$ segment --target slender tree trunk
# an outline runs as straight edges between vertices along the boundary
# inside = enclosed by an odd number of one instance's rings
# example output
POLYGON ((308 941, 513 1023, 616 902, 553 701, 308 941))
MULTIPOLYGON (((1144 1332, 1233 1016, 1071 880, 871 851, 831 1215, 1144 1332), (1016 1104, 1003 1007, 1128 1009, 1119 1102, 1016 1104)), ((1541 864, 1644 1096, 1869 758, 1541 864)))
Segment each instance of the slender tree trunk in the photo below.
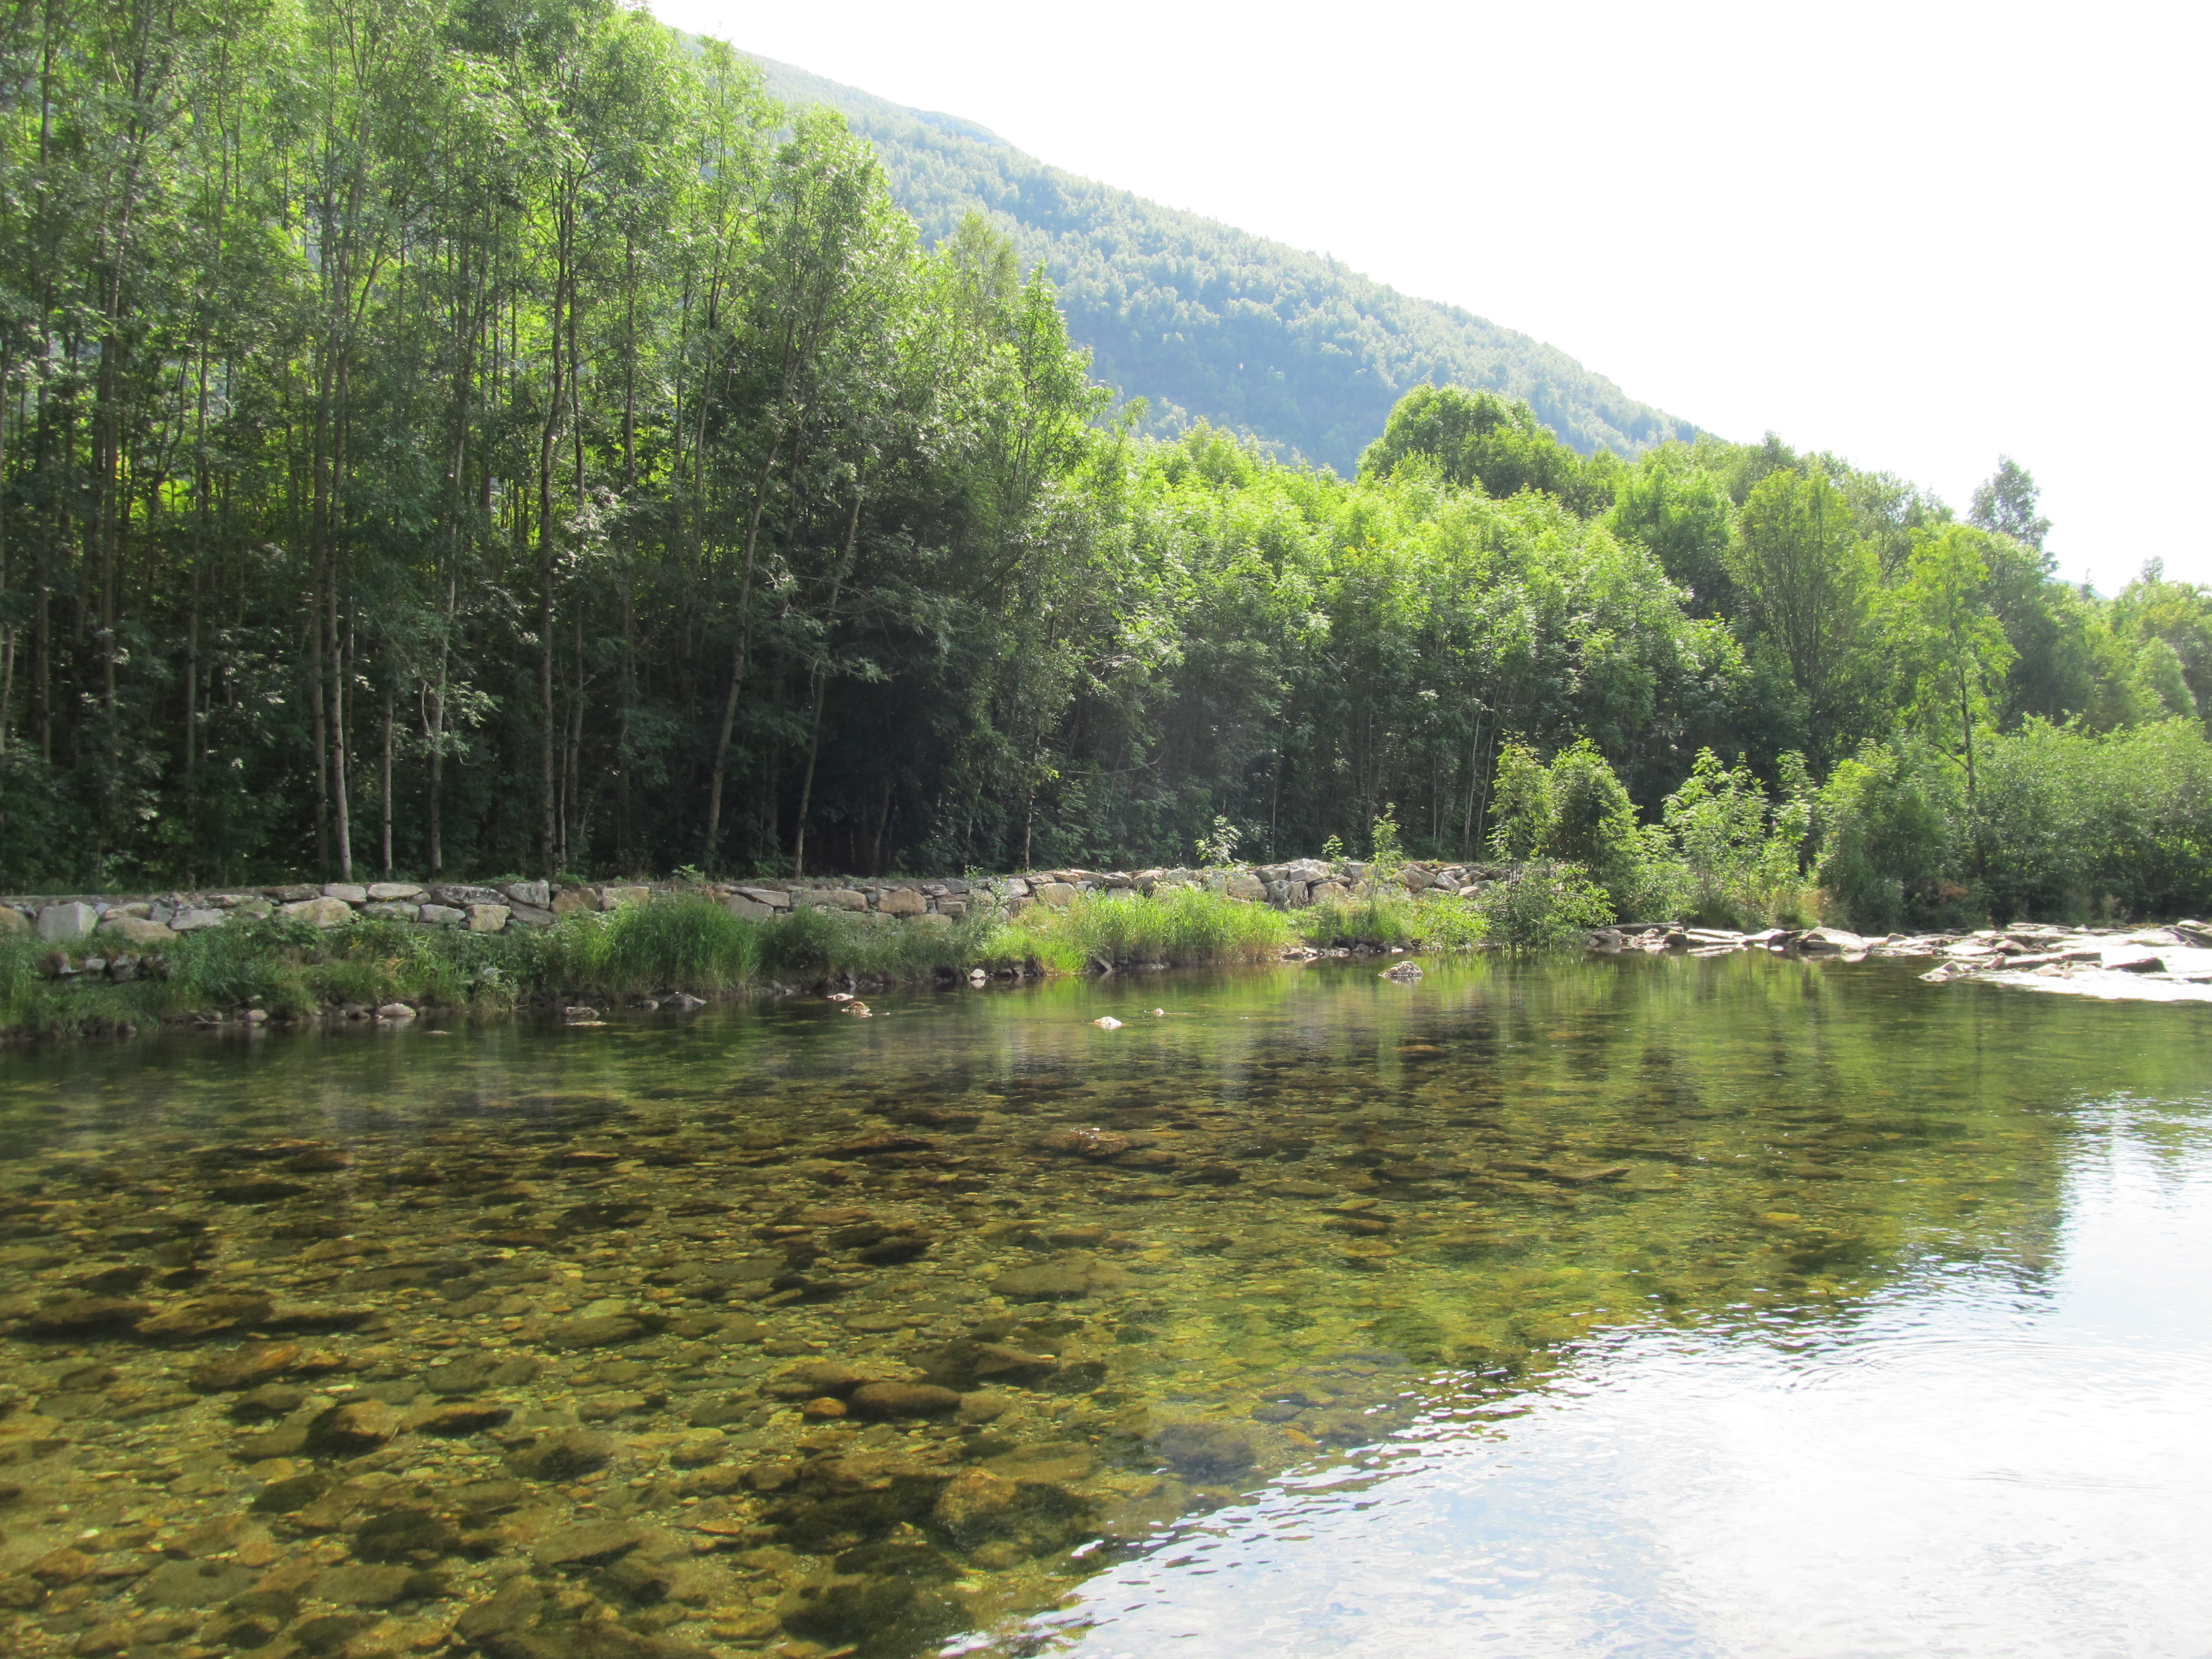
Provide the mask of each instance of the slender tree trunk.
POLYGON ((380 867, 386 880, 391 879, 393 871, 392 827, 394 691, 387 677, 383 697, 380 798, 380 867))
MULTIPOLYGON (((825 660, 815 664, 812 677, 809 743, 801 793, 799 799, 794 841, 794 876, 803 875, 806 830, 818 755, 819 739, 827 676, 825 660)), ((841 591, 853 558, 862 501, 862 489, 857 484, 843 547, 835 572, 824 621, 823 650, 826 657, 830 635, 835 627, 841 591)))
POLYGON ((345 688, 351 653, 351 630, 349 625, 344 635, 340 636, 335 582, 332 588, 331 624, 337 672, 332 687, 331 703, 333 741, 332 745, 333 809, 341 881, 351 882, 353 875, 349 810, 345 688))
POLYGON ((781 453, 781 438, 770 449, 759 481, 744 548, 736 642, 710 779, 703 863, 709 871, 717 867, 716 856, 727 761, 750 644, 750 598, 753 580, 758 535, 769 488, 781 453))

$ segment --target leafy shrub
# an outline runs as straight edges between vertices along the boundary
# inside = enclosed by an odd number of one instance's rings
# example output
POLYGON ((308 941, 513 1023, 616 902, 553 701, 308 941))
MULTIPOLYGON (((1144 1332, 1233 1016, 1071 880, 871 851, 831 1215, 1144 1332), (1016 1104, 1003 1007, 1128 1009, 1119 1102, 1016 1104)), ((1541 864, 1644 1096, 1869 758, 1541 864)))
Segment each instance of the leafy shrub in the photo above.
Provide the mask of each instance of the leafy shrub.
POLYGON ((1726 769, 1709 748, 1699 751, 1688 780, 1665 800, 1663 827, 1684 874, 1687 914, 1707 925, 1742 927, 1806 924, 1815 919, 1814 893, 1800 872, 1800 856, 1811 827, 1812 798, 1802 757, 1784 756, 1791 791, 1779 808, 1771 808, 1765 789, 1747 765, 1726 769))
POLYGON ((1988 743, 1982 753, 1975 809, 1976 849, 1993 915, 2004 921, 2027 915, 2078 920, 2102 913, 2133 917, 2200 914, 2212 908, 2212 747, 2199 721, 2179 719, 2098 735, 2035 720, 1988 743))
POLYGON ((1863 933, 1889 933, 1903 927, 1954 926, 1973 921, 1968 828, 1955 767, 1923 749, 1870 744, 1838 766, 1820 793, 1823 836, 1816 876, 1832 918, 1863 933))
POLYGON ((1485 890, 1474 902, 1493 941, 1524 951, 1582 947, 1589 931, 1614 919, 1611 902, 1580 866, 1535 860, 1518 866, 1511 874, 1485 890))

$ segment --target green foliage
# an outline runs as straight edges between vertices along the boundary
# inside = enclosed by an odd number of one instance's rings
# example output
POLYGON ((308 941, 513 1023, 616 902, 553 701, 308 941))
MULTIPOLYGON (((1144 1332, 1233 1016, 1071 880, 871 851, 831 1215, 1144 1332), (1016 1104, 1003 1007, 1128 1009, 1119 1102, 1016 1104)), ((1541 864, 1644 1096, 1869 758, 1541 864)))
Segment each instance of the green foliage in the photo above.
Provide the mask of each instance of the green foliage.
POLYGON ((1420 950, 1456 950, 1474 947, 1490 938, 1490 923, 1482 912, 1468 901, 1440 896, 1403 896, 1381 891, 1367 896, 1325 898, 1291 916, 1298 934, 1308 945, 1321 948, 1365 945, 1420 950))
POLYGON ((1071 973, 1142 963, 1176 966, 1247 964, 1272 959, 1297 938, 1284 913, 1200 888, 1180 886, 1157 890, 1152 896, 1079 894, 1064 908, 1034 903, 1009 921, 991 942, 991 951, 1000 957, 1036 962, 1049 971, 1071 973))
POLYGON ((1504 878, 1492 884, 1476 896, 1475 905, 1490 939, 1510 948, 1536 951, 1580 948, 1590 931, 1616 919, 1609 899, 1577 866, 1537 860, 1517 866, 1504 878))
POLYGON ((1364 878, 1378 886, 1395 884, 1407 861, 1395 803, 1386 803, 1382 811, 1372 819, 1370 828, 1370 856, 1364 878))
POLYGON ((1960 879, 1972 863, 1966 842, 1970 826, 1961 773, 1923 745, 1868 745, 1837 767, 1820 793, 1820 817, 1826 830, 1815 873, 1828 919, 1864 934, 1889 933, 1903 928, 1969 925, 1977 922, 1971 890, 1960 879))
POLYGON ((1563 750, 1547 767, 1522 744, 1509 744, 1500 758, 1498 830, 1493 836, 1493 849, 1502 859, 1547 860, 1577 866, 1603 890, 1614 917, 1645 921, 1671 920, 1686 908, 1685 873, 1664 830, 1638 824, 1635 805, 1603 755, 1585 738, 1563 750))
POLYGON ((1709 749, 1697 756, 1690 776, 1663 804, 1663 827, 1686 875, 1687 914, 1706 925, 1755 928, 1769 925, 1807 925, 1818 916, 1813 891, 1801 873, 1801 860, 1811 825, 1812 805, 1801 765, 1795 769, 1797 789, 1778 807, 1771 807, 1765 788, 1747 767, 1726 768, 1709 749))
POLYGON ((1984 755, 1976 829, 1990 912, 2001 921, 2026 917, 2078 920, 2103 915, 2131 918, 2199 915, 2212 908, 2212 746, 2200 721, 2177 720, 2098 735, 2034 720, 1992 743, 1984 755))
POLYGON ((1478 487, 1490 496, 1504 497, 1528 489, 1541 490, 1577 505, 1583 494, 1581 460, 1543 425, 1528 405, 1486 391, 1423 385, 1410 390, 1392 409, 1382 434, 1360 458, 1362 475, 1385 478, 1418 457, 1443 482, 1460 488, 1478 487))
POLYGON ((1194 840, 1194 848, 1202 866, 1212 868, 1227 867, 1233 863, 1237 848, 1244 835, 1226 817, 1217 814, 1208 832, 1194 840))
MULTIPOLYGON (((2007 462, 1964 527, 1923 491, 1828 456, 1694 437, 1541 349, 1257 243, 1039 168, 976 130, 848 97, 879 149, 830 112, 773 102, 750 64, 606 0, 507 13, 432 0, 375 12, 373 51, 333 44, 356 21, 311 6, 29 10, 0 36, 0 76, 40 94, 0 108, 0 492, 11 506, 0 576, 0 887, 149 889, 392 872, 1026 868, 1288 856, 1391 826, 1373 861, 1503 852, 1581 864, 1622 912, 1794 916, 1790 755, 1825 774, 1873 742, 1951 756, 1975 794, 1983 755, 2041 718, 2084 738, 2196 718, 2212 697, 2212 596, 2156 568, 2111 602, 2052 580, 2030 477, 2007 462), (1716 836, 1692 757, 1709 749, 1787 801, 1772 825, 1716 836), (1164 394, 1152 439, 1103 381, 1164 394), (1350 478, 1277 459, 1283 442, 1350 469, 1350 478), (1193 409, 1279 440, 1271 447, 1188 416, 1193 409)), ((265 973, 264 1001, 404 988, 484 1000, 550 984, 641 983, 661 963, 717 981, 939 957, 951 947, 816 916, 748 958, 739 933, 656 917, 632 958, 579 923, 513 945, 416 944, 371 931, 203 968, 210 997, 265 973)), ((2176 891, 2165 832, 2111 840, 2153 862, 2132 874, 2084 862, 2067 891, 2176 891)), ((2107 799, 2095 767, 2051 774, 2107 799)))
POLYGON ((588 959, 589 986, 595 989, 635 994, 679 988, 695 993, 715 994, 750 984, 757 979, 762 958, 761 927, 732 915, 724 906, 702 896, 673 896, 648 904, 626 906, 608 915, 596 930, 588 959))

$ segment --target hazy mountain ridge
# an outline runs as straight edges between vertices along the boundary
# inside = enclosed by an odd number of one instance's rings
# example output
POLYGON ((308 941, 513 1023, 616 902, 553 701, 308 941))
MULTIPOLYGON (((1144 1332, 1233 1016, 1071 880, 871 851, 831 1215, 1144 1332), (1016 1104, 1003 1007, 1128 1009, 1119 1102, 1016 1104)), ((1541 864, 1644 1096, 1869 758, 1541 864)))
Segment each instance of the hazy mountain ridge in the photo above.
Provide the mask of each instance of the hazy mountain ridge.
POLYGON ((1407 296, 1331 260, 1051 167, 963 118, 908 108, 769 59, 754 58, 778 100, 834 106, 878 150, 894 196, 933 241, 950 233, 966 212, 978 208, 1058 282, 1073 337, 1092 349, 1097 378, 1154 403, 1154 424, 1170 429, 1195 417, 1236 428, 1348 474, 1404 391, 1425 380, 1488 387, 1525 400, 1563 440, 1584 454, 1603 447, 1630 455, 1668 439, 1696 436, 1696 427, 1637 400, 1557 349, 1453 307, 1407 296))

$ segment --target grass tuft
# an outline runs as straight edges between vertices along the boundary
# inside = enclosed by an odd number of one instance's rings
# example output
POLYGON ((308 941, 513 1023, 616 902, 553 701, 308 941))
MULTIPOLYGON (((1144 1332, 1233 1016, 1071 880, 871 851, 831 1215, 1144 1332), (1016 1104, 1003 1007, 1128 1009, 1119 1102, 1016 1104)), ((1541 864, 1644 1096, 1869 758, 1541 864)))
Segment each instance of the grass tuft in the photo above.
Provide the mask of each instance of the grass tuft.
POLYGON ((1176 887, 1150 896, 1083 894, 1059 909, 1035 903, 1007 922, 995 944, 1003 953, 1060 973, 1080 973, 1100 963, 1112 968, 1146 963, 1186 966, 1248 963, 1270 960, 1297 939, 1289 918, 1277 910, 1195 887, 1176 887))
POLYGON ((1306 942, 1320 949, 1364 944, 1385 947, 1443 950, 1468 949, 1490 938, 1490 921, 1472 904, 1453 896, 1417 897, 1386 894, 1365 898, 1326 899, 1297 915, 1297 929, 1306 942))

